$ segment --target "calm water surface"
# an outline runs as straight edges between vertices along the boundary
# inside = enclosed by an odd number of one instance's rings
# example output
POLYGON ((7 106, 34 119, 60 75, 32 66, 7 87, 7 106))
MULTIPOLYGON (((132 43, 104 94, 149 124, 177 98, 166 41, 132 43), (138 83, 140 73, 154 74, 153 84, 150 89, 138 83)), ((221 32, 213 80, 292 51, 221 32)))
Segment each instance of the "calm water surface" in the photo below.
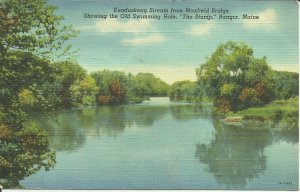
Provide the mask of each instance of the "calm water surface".
POLYGON ((281 134, 267 130, 261 131, 267 125, 256 123, 245 125, 226 125, 220 120, 212 118, 210 105, 197 106, 185 103, 170 103, 167 98, 152 98, 152 100, 138 105, 87 108, 74 110, 68 110, 56 112, 58 123, 41 115, 32 120, 40 124, 48 131, 50 146, 57 151, 56 164, 54 168, 49 171, 42 170, 35 174, 20 182, 25 188, 36 189, 298 189, 298 136, 294 134, 281 134), (278 182, 289 182, 289 184, 283 184, 278 182))

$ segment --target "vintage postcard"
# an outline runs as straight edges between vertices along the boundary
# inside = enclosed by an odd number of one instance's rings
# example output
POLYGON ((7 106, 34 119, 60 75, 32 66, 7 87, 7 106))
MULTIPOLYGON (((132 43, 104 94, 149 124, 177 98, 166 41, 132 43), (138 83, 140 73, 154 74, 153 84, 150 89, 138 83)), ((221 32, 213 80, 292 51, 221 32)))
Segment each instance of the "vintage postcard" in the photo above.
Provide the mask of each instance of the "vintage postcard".
POLYGON ((299 72, 299 18, 297 1, 292 0, 280 1, 276 0, 264 1, 248 0, 220 1, 194 0, 86 0, 0 0, 0 185, 5 189, 85 190, 120 189, 146 189, 249 190, 299 190, 299 126, 299 72))

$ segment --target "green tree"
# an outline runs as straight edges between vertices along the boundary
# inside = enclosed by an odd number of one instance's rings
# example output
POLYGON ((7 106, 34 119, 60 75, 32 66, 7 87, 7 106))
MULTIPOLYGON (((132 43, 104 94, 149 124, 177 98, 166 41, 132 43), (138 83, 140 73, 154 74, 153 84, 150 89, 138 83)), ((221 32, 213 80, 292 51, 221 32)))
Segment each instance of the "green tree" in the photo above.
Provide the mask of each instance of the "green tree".
POLYGON ((66 44, 67 40, 77 34, 70 26, 60 25, 63 17, 53 14, 56 8, 46 4, 46 0, 2 0, 0 3, 0 107, 0 135, 6 133, 0 137, 0 183, 6 187, 18 187, 18 181, 36 172, 43 167, 47 169, 54 165, 55 161, 55 153, 49 150, 46 133, 42 129, 32 125, 25 125, 26 117, 31 110, 47 111, 52 109, 53 102, 58 102, 54 98, 52 92, 60 89, 59 85, 55 83, 55 69, 50 64, 50 58, 55 58, 55 56, 62 56, 69 52, 70 46, 66 44))
MULTIPOLYGON (((52 64, 52 66, 55 70, 55 74, 54 72, 56 82, 60 83, 60 88, 58 93, 57 93, 60 98, 60 105, 64 107, 69 107, 74 105, 73 101, 72 96, 73 96, 74 92, 72 92, 72 86, 76 84, 77 84, 84 79, 86 75, 86 71, 78 64, 73 62, 67 61, 63 62, 59 62, 52 64)), ((74 101, 75 103, 77 100, 74 101)))
POLYGON ((21 0, 2 0, 0 3, 0 62, 1 66, 0 73, 0 98, 0 107, 5 115, 4 122, 15 128, 20 128, 25 115, 18 97, 21 91, 27 90, 32 93, 32 99, 36 99, 34 107, 43 110, 49 110, 51 103, 49 103, 49 97, 43 93, 48 85, 53 83, 53 78, 51 75, 53 71, 48 59, 59 53, 60 55, 65 53, 70 48, 63 49, 67 40, 71 37, 75 36, 76 32, 69 26, 65 26, 61 25, 62 17, 54 14, 55 7, 46 4, 46 0, 29 0, 25 2, 21 0))
POLYGON ((84 77, 84 79, 79 82, 74 84, 70 87, 72 100, 73 102, 78 103, 85 105, 94 105, 96 100, 96 94, 97 94, 99 89, 94 78, 93 78, 89 75, 88 75, 84 77))
POLYGON ((91 76, 95 79, 96 83, 96 84, 99 88, 99 95, 107 95, 109 92, 109 85, 112 80, 117 80, 123 83, 124 84, 126 84, 128 80, 128 78, 124 72, 116 71, 102 70, 104 71, 99 71, 91 73, 91 76))
POLYGON ((262 82, 267 83, 266 81, 266 77, 267 75, 271 70, 270 65, 269 67, 266 60, 266 56, 261 59, 253 58, 252 57, 251 62, 249 62, 247 70, 245 72, 245 79, 247 86, 249 86, 251 87, 256 85, 257 84, 262 82))
POLYGON ((149 73, 139 73, 135 76, 134 80, 135 80, 138 87, 141 95, 150 97, 153 96, 167 96, 169 87, 170 86, 159 78, 155 77, 153 74, 149 73))
POLYGON ((94 72, 90 75, 94 78, 99 89, 99 91, 97 95, 97 103, 101 105, 116 104, 121 104, 125 102, 126 102, 126 92, 129 81, 129 78, 124 72, 116 71, 102 70, 104 71, 100 71, 94 72))
POLYGON ((280 100, 285 99, 285 100, 291 98, 298 96, 299 92, 299 74, 294 72, 278 71, 270 71, 267 75, 267 80, 268 78, 270 88, 274 91, 274 95, 276 99, 280 100))
POLYGON ((213 99, 216 107, 216 112, 222 115, 226 112, 239 110, 239 109, 256 105, 266 104, 273 99, 273 93, 266 75, 272 70, 267 64, 265 56, 262 59, 254 58, 252 49, 244 43, 228 42, 227 43, 219 45, 215 52, 207 59, 206 63, 202 64, 198 70, 197 68, 197 73, 198 83, 202 86, 207 87, 209 96, 213 99))
POLYGON ((169 85, 164 82, 150 73, 140 73, 135 76, 131 74, 125 74, 124 72, 116 71, 103 70, 103 71, 94 72, 90 75, 96 80, 96 84, 99 88, 99 92, 97 95, 97 100, 98 104, 105 105, 111 104, 134 103, 139 103, 147 99, 152 96, 164 96, 168 93, 169 85), (120 91, 121 94, 117 93, 120 91))
POLYGON ((123 104, 126 98, 126 87, 118 80, 112 80, 109 85, 109 89, 111 98, 110 103, 113 105, 118 104, 123 104))
POLYGON ((238 84, 245 84, 245 72, 248 68, 250 62, 253 57, 253 50, 245 44, 243 43, 227 42, 227 43, 219 45, 215 52, 207 59, 206 63, 202 64, 198 70, 197 68, 197 75, 199 82, 203 83, 208 85, 209 91, 209 95, 214 98, 220 97, 220 89, 224 83, 229 83, 234 82, 238 84))
POLYGON ((60 24, 64 17, 53 14, 57 7, 47 5, 45 0, 28 0, 24 2, 23 0, 1 0, 0 5, 0 55, 4 56, 11 50, 18 50, 26 52, 31 52, 34 54, 42 57, 49 56, 53 57, 54 52, 58 56, 65 53, 70 49, 70 45, 66 45, 65 42, 70 38, 76 36, 77 32, 73 30, 71 26, 65 26, 60 24))
POLYGON ((11 51, 4 57, 0 57, 1 68, 0 69, 0 107, 5 115, 5 118, 2 119, 4 123, 8 124, 16 128, 21 126, 23 117, 25 113, 30 109, 49 110, 51 103, 47 100, 48 96, 42 91, 42 85, 45 83, 52 83, 54 79, 51 74, 52 74, 53 70, 49 64, 49 61, 35 56, 30 53, 24 52, 19 52, 11 51), (29 105, 27 97, 27 104, 25 105, 26 101, 24 99, 25 95, 30 96, 31 105, 29 105))
POLYGON ((186 80, 182 81, 177 81, 172 84, 169 89, 169 93, 168 94, 171 101, 183 101, 194 102, 201 101, 204 96, 204 93, 200 88, 196 82, 188 81, 189 80, 186 80))

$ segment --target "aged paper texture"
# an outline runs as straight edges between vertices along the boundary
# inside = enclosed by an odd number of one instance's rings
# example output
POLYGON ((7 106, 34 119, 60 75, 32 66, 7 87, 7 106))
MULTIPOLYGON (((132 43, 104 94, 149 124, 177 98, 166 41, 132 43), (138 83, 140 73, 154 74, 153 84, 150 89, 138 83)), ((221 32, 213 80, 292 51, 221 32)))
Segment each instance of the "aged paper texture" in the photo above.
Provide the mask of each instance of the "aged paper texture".
POLYGON ((152 0, 148 1, 126 0, 27 0, 0 0, 0 184, 6 189, 88 190, 117 189, 145 189, 248 190, 297 190, 299 181, 298 129, 299 115, 299 49, 298 2, 291 0, 282 1, 272 0, 268 1, 242 0, 227 1, 177 0, 172 1, 152 0))

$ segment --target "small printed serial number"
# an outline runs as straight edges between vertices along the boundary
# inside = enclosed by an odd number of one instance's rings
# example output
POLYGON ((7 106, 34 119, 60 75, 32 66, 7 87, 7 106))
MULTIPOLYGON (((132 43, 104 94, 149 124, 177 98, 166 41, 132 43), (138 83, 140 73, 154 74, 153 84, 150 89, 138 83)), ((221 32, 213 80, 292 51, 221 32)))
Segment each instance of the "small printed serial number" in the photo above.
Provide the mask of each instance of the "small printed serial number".
POLYGON ((278 181, 277 185, 289 185, 294 184, 290 181, 278 181))

